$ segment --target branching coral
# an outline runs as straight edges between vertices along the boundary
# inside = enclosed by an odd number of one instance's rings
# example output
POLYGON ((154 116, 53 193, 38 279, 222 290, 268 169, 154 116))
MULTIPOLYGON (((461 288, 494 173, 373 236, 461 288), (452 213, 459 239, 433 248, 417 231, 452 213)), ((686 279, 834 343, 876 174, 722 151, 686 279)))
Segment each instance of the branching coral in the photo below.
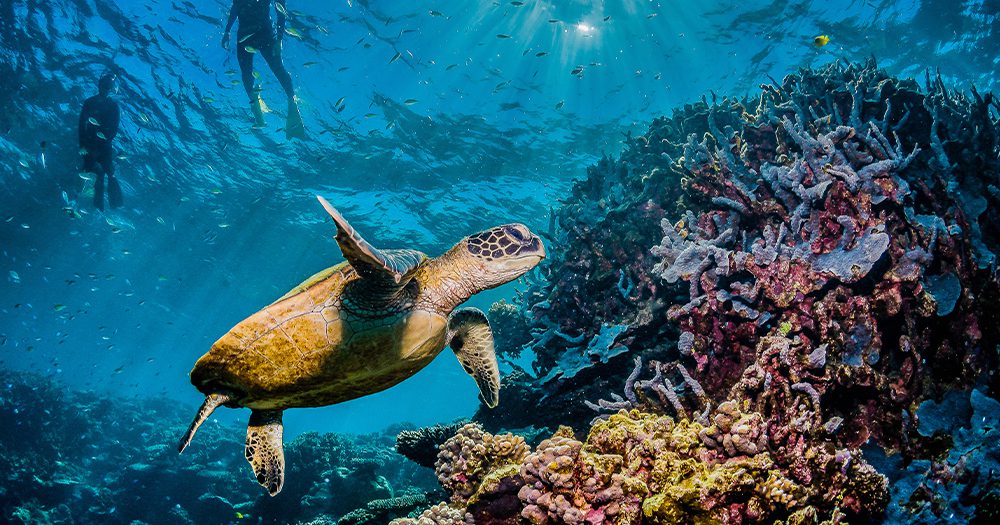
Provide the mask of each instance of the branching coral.
POLYGON ((407 458, 422 466, 433 468, 437 459, 439 448, 447 439, 456 434, 464 424, 460 423, 440 424, 413 430, 403 430, 396 437, 396 450, 407 458))

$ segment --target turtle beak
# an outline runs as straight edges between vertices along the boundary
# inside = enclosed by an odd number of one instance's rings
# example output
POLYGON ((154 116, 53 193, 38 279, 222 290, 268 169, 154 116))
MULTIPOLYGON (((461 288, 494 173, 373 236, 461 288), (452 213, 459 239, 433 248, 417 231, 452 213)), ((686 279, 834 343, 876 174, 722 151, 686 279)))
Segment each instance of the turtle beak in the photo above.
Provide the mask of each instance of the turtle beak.
POLYGON ((543 259, 545 258, 547 254, 543 243, 540 237, 534 235, 532 241, 532 246, 535 250, 536 254, 543 259))

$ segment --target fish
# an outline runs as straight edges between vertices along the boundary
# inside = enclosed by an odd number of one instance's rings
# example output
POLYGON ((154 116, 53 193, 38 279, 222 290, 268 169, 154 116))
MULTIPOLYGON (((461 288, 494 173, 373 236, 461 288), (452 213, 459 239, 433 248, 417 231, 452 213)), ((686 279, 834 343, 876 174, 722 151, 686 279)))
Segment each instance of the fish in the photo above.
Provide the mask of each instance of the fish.
POLYGON ((348 66, 344 66, 339 68, 338 67, 338 72, 342 72, 347 70, 351 68, 348 66))
POLYGON ((456 66, 457 68, 457 64, 450 64, 444 69, 447 71, 455 68, 456 66))
POLYGON ((419 101, 416 99, 406 99, 404 102, 405 105, 412 105, 417 103, 419 101))
POLYGON ((55 304, 53 308, 57 312, 64 310, 66 307, 66 305, 60 304, 55 304))
POLYGON ((99 138, 103 140, 107 140, 106 136, 102 133, 104 132, 97 132, 96 135, 99 138))
POLYGON ((286 33, 295 38, 301 39, 303 36, 301 32, 297 29, 293 27, 287 27, 284 29, 285 33, 286 33))
POLYGON ((364 118, 370 118, 375 117, 378 115, 374 113, 368 113, 364 115, 364 118))
POLYGON ((512 37, 510 35, 502 34, 498 34, 497 33, 496 38, 501 39, 508 39, 512 37))
POLYGON ((430 16, 444 17, 445 15, 442 13, 438 11, 434 10, 430 10, 429 13, 430 16))
POLYGON ((582 75, 583 71, 584 71, 584 67, 580 65, 578 65, 571 71, 571 75, 575 75, 577 76, 582 75))
POLYGON ((257 53, 257 49, 252 46, 245 46, 245 51, 252 54, 257 53))
POLYGON ((310 67, 317 64, 319 62, 313 61, 309 61, 304 63, 303 62, 303 67, 310 67))
POLYGON ((288 13, 285 6, 279 2, 275 2, 275 10, 284 16, 288 16, 288 13))
POLYGON ((238 43, 241 44, 243 43, 255 35, 255 33, 251 33, 239 39, 238 43))
POLYGON ((93 117, 89 117, 91 118, 88 118, 88 123, 95 126, 99 126, 100 125, 98 121, 93 117))
POLYGON ((397 60, 401 57, 401 53, 400 52, 396 52, 393 56, 388 62, 390 64, 397 60))
POLYGON ((562 108, 564 106, 565 102, 566 101, 562 100, 555 105, 555 109, 558 110, 562 108))
POLYGON ((547 55, 549 53, 547 52, 543 51, 535 54, 536 57, 542 57, 547 55))
POLYGON ((561 21, 557 19, 550 19, 549 18, 548 23, 558 23, 561 21))
POLYGON ((611 15, 610 15, 603 17, 603 21, 607 22, 608 21, 612 18, 611 15))
POLYGON ((511 1, 510 4, 516 7, 519 7, 524 5, 524 2, 519 0, 513 0, 515 1, 511 1))
POLYGON ((830 42, 830 38, 826 35, 819 35, 813 38, 814 44, 818 47, 822 47, 826 45, 830 42))

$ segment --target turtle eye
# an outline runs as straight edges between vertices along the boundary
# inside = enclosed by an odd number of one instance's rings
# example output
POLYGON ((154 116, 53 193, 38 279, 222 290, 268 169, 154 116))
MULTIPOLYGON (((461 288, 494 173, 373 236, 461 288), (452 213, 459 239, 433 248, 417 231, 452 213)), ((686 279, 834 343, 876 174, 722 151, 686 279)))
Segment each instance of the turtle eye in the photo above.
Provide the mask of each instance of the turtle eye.
POLYGON ((523 243, 526 239, 526 234, 519 225, 513 225, 506 228, 508 234, 512 237, 519 243, 523 243))

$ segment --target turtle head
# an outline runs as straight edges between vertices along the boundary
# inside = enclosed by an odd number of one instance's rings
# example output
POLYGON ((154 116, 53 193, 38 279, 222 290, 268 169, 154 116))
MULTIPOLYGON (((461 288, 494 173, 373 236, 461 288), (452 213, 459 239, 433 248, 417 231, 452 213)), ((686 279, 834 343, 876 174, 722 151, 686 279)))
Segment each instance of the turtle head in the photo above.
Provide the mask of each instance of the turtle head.
POLYGON ((516 279, 536 266, 547 255, 541 239, 522 224, 514 223, 500 226, 466 237, 452 249, 466 256, 470 270, 469 275, 473 287, 478 291, 495 287, 516 279))
POLYGON ((522 224, 513 223, 499 226, 464 238, 444 254, 430 261, 424 266, 422 279, 428 291, 428 299, 442 311, 449 312, 476 293, 493 288, 514 280, 534 268, 546 255, 542 240, 522 224))

